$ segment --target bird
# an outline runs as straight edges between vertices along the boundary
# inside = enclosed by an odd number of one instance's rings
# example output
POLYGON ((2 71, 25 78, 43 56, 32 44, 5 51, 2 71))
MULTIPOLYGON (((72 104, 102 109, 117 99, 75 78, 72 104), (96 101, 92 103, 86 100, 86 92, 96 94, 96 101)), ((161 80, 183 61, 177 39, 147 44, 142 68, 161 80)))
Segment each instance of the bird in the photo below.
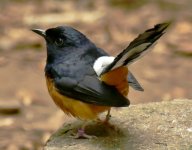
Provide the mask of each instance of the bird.
POLYGON ((47 29, 48 30, 36 29, 31 30, 45 39, 47 50, 47 56, 45 68, 45 74, 48 91, 56 105, 66 114, 82 120, 84 123, 78 130, 74 138, 91 138, 91 135, 86 134, 85 129, 88 121, 93 120, 99 120, 99 115, 104 112, 107 112, 104 122, 109 122, 111 108, 116 107, 127 107, 130 105, 130 101, 127 97, 129 90, 129 86, 136 90, 140 91, 144 90, 140 84, 128 68, 131 64, 146 54, 156 42, 165 32, 170 23, 165 22, 163 23, 157 24, 152 28, 145 31, 137 37, 123 50, 115 57, 111 56, 104 50, 98 47, 87 37, 81 32, 70 26, 59 26, 47 29))

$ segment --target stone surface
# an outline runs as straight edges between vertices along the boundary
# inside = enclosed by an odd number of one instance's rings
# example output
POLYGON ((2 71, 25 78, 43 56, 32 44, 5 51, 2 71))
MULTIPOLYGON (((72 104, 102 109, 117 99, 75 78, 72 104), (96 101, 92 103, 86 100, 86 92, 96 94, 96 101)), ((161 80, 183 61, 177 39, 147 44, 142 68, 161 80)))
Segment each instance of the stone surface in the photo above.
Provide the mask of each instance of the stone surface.
POLYGON ((97 139, 74 139, 71 135, 79 128, 82 123, 81 121, 75 119, 68 121, 57 131, 52 135, 45 145, 44 150, 72 150, 76 149, 81 150, 127 150, 127 149, 134 150, 145 150, 143 149, 152 150, 173 150, 177 149, 182 150, 192 150, 192 100, 174 100, 172 101, 168 101, 153 103, 136 105, 132 105, 128 108, 117 109, 112 111, 112 115, 111 122, 118 130, 116 131, 104 125, 94 122, 89 123, 86 128, 86 131, 88 134, 97 136, 97 139))
POLYGON ((15 114, 19 113, 21 109, 21 105, 18 100, 0 100, 0 114, 15 114))

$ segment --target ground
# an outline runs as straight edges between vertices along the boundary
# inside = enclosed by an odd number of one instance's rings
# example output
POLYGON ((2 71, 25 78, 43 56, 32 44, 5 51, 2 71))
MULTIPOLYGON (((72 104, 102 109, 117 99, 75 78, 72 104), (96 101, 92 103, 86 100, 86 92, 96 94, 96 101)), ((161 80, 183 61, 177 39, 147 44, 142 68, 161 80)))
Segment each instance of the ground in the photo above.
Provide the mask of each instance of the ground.
POLYGON ((0 149, 6 149, 10 150, 25 149, 36 150, 40 149, 50 135, 64 122, 66 117, 63 114, 54 104, 49 96, 46 88, 43 69, 45 64, 46 56, 45 43, 42 39, 29 30, 33 28, 40 28, 45 29, 51 27, 65 24, 72 26, 85 34, 100 47, 104 49, 109 53, 114 56, 123 49, 140 33, 158 23, 171 20, 172 24, 167 32, 159 41, 153 50, 146 56, 130 67, 130 68, 146 91, 138 92, 130 90, 129 98, 132 104, 145 103, 154 101, 169 100, 173 98, 192 98, 191 87, 192 89, 191 79, 192 71, 191 67, 192 47, 191 42, 192 32, 191 28, 192 22, 191 8, 192 2, 189 0, 170 0, 166 1, 162 0, 155 1, 149 0, 120 0, 116 1, 112 0, 104 1, 100 0, 96 1, 81 0, 65 1, 58 1, 44 0, 38 1, 20 0, 14 0, 10 1, 2 0, 0 3, 1 12, 0 17, 1 20, 0 25, 0 80, 1 84, 0 89, 0 133, 0 149), (9 112, 1 108, 10 108, 9 112))
POLYGON ((129 109, 125 108, 122 108, 121 111, 117 110, 113 110, 111 114, 112 114, 111 123, 115 126, 116 130, 112 129, 107 126, 102 124, 92 123, 87 124, 85 130, 88 134, 96 136, 96 138, 88 139, 80 139, 76 140, 71 136, 77 129, 83 123, 76 120, 71 120, 66 123, 58 130, 53 134, 46 144, 44 150, 72 150, 76 149, 83 150, 192 150, 192 128, 191 124, 192 116, 191 117, 192 109, 192 101, 185 99, 176 99, 172 101, 156 102, 144 104, 131 105, 129 109))

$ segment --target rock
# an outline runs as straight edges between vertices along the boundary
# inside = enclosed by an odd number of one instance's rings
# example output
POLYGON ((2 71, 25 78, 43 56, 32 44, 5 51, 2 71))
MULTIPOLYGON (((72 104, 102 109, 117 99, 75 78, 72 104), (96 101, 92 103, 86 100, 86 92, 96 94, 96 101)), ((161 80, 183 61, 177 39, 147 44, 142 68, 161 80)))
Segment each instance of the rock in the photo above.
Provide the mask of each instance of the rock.
POLYGON ((13 144, 11 144, 7 146, 7 150, 19 150, 19 147, 13 144))
POLYGON ((14 119, 12 118, 4 118, 6 119, 1 119, 0 123, 0 127, 6 126, 10 126, 13 125, 14 121, 14 119))
POLYGON ((20 112, 21 108, 21 103, 20 105, 19 101, 15 100, 0 100, 0 114, 16 114, 20 112))
POLYGON ((99 11, 95 11, 89 12, 91 11, 85 12, 87 11, 82 11, 72 10, 74 11, 60 13, 54 14, 56 13, 52 13, 41 15, 36 15, 26 16, 24 19, 24 23, 28 25, 32 25, 47 24, 61 24, 65 22, 66 23, 72 23, 81 21, 85 23, 93 23, 102 18, 104 14, 99 11), (55 18, 51 20, 50 18, 55 18), (92 17, 93 16, 95 17, 92 17))
POLYGON ((192 35, 191 27, 192 23, 188 21, 180 21, 176 23, 174 28, 172 29, 172 33, 176 33, 173 35, 174 34, 169 34, 167 38, 167 40, 170 46, 172 46, 171 52, 172 51, 176 54, 182 56, 191 57, 192 55, 192 51, 191 38, 190 38, 192 35))
POLYGON ((5 66, 8 62, 9 61, 5 58, 7 57, 0 56, 0 67, 3 66, 5 66))
POLYGON ((192 125, 192 101, 187 99, 183 100, 177 100, 161 102, 145 104, 136 105, 132 105, 128 108, 117 109, 112 111, 112 115, 111 122, 119 130, 117 131, 106 127, 106 126, 93 122, 87 125, 86 129, 86 133, 97 136, 97 139, 74 139, 71 135, 79 128, 82 123, 78 120, 74 120, 68 121, 57 131, 50 138, 45 145, 44 150, 72 150, 76 149, 81 150, 117 150, 128 149, 132 150, 145 149, 156 149, 160 150, 171 149, 188 149, 192 148, 192 131, 191 133, 192 125))

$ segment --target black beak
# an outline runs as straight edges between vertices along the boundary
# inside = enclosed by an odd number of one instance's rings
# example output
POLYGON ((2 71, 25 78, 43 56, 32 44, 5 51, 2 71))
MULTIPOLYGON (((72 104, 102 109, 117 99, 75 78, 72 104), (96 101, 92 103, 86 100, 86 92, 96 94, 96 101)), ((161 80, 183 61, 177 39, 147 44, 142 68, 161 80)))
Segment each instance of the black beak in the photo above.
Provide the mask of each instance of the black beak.
POLYGON ((39 29, 31 29, 32 31, 36 33, 45 38, 46 37, 45 30, 39 29))

